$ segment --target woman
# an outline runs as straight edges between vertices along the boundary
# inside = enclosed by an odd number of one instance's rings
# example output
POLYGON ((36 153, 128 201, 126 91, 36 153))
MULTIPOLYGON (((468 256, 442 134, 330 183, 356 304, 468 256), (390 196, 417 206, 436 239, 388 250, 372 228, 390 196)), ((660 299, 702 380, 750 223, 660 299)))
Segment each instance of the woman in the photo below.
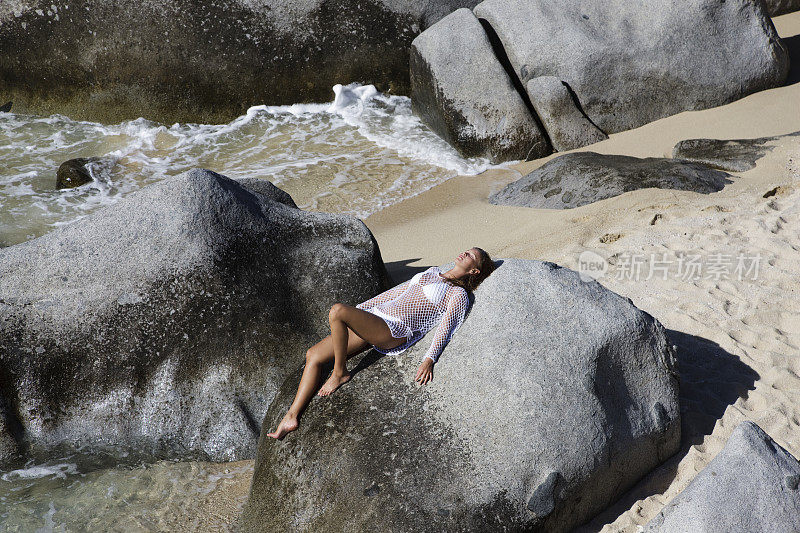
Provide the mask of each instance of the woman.
POLYGON ((347 359, 371 345, 379 352, 391 355, 401 353, 424 336, 436 323, 440 322, 432 344, 417 371, 415 381, 424 384, 433 379, 433 365, 454 331, 464 319, 468 305, 468 291, 473 291, 494 269, 494 263, 486 252, 479 248, 471 248, 458 256, 452 269, 442 273, 438 267, 432 267, 407 281, 354 307, 338 303, 331 308, 329 315, 331 334, 306 352, 306 363, 295 399, 275 431, 266 435, 279 439, 297 428, 299 417, 313 396, 320 376, 322 366, 333 360, 334 366, 331 375, 319 391, 318 396, 328 396, 351 378, 345 366, 347 359))

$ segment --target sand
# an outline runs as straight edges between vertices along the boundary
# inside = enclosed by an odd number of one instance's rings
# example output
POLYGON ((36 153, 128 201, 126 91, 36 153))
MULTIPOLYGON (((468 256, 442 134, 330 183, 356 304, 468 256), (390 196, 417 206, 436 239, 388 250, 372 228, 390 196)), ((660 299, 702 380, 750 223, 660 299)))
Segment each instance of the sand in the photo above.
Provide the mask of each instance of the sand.
MULTIPOLYGON (((635 532, 679 493, 718 452, 739 421, 753 420, 796 457, 800 457, 800 306, 797 281, 800 275, 800 139, 780 143, 751 170, 740 174, 720 192, 708 195, 653 189, 635 191, 575 209, 560 211, 489 205, 486 197, 550 159, 533 161, 471 177, 458 177, 365 219, 377 240, 388 269, 398 284, 430 266, 446 263, 470 246, 482 246, 495 258, 509 257, 548 260, 577 270, 580 253, 591 251, 607 262, 607 273, 598 280, 608 288, 627 297, 664 324, 679 352, 683 442, 679 452, 641 481, 618 502, 580 530, 635 532), (689 266, 700 264, 700 275, 689 266)), ((581 150, 641 157, 669 156, 679 140, 694 138, 736 139, 780 135, 800 130, 800 12, 777 17, 774 24, 792 52, 793 67, 787 86, 764 91, 715 109, 681 113, 617 135, 581 150)), ((220 490, 200 505, 201 513, 213 513, 215 521, 232 524, 245 496, 248 473, 220 490)))
MULTIPOLYGON (((662 322, 679 350, 683 443, 679 452, 638 484, 616 504, 581 530, 586 531, 635 531, 658 513, 722 448, 735 426, 744 419, 756 422, 780 444, 800 459, 800 209, 800 138, 774 143, 774 149, 751 170, 738 174, 724 190, 710 195, 654 189, 639 190, 575 209, 558 211, 490 205, 486 197, 545 162, 548 158, 474 176, 453 179, 403 203, 385 209, 364 221, 376 236, 388 269, 399 283, 420 270, 452 260, 460 251, 478 245, 497 258, 509 257, 548 260, 577 270, 580 253, 591 251, 606 260, 608 271, 598 279, 604 286, 627 297, 662 322)), ((681 113, 620 134, 580 150, 645 157, 669 156, 679 140, 694 138, 736 139, 780 135, 800 130, 800 12, 776 18, 775 26, 794 52, 789 84, 714 109, 681 113)))

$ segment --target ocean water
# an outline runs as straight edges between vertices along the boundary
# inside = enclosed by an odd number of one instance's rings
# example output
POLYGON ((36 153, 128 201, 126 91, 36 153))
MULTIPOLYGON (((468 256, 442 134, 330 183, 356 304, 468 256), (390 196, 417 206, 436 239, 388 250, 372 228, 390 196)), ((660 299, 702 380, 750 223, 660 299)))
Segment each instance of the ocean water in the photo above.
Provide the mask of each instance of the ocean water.
POLYGON ((96 457, 68 456, 58 460, 29 465, 0 474, 0 531, 25 533, 76 532, 125 532, 232 531, 243 506, 253 469, 251 460, 231 463, 174 462, 162 461, 149 464, 111 465, 100 467, 96 457))
POLYGON ((484 159, 465 159, 412 115, 410 98, 378 94, 373 87, 353 84, 346 87, 334 86, 334 102, 283 106, 257 105, 227 124, 162 124, 141 118, 112 125, 73 120, 60 114, 44 117, 0 112, 0 246, 7 246, 35 238, 60 225, 72 223, 142 187, 196 167, 207 168, 232 178, 254 177, 267 179, 291 194, 301 209, 352 214, 363 218, 384 207, 408 198, 460 174, 475 175, 490 167, 484 159), (93 169, 93 182, 74 189, 55 189, 57 168, 64 161, 80 157, 101 157, 103 162, 93 169))
MULTIPOLYGON (((421 192, 458 175, 477 174, 490 167, 487 160, 463 158, 412 115, 409 98, 377 94, 372 86, 334 86, 333 102, 284 106, 255 106, 228 124, 160 124, 143 118, 112 125, 73 120, 60 114, 44 117, 0 112, 0 246, 8 246, 39 237, 59 225, 70 224, 140 188, 197 167, 210 169, 232 178, 253 177, 268 179, 291 194, 302 209, 353 214, 362 217, 421 192), (93 168, 93 182, 74 189, 56 190, 56 168, 69 158, 102 157, 102 163, 93 168)), ((239 509, 247 496, 241 480, 251 477, 252 462, 231 463, 119 461, 106 458, 65 455, 49 461, 31 462, 0 473, 0 531, 38 532, 65 531, 229 531, 234 525, 229 515, 216 516, 214 508, 239 509), (235 482, 236 490, 222 488, 235 482), (220 504, 220 493, 230 500, 220 504)))

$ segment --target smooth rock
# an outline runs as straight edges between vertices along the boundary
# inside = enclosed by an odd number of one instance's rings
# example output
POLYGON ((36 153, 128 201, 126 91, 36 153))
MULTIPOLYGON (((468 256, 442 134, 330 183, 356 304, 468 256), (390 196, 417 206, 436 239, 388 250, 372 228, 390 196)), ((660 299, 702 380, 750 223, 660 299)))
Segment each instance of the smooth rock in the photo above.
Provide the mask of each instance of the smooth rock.
POLYGON ((800 477, 800 462, 777 443, 757 425, 750 421, 744 421, 736 427, 724 447, 717 455, 645 528, 644 532, 659 533, 726 533, 735 531, 753 533, 794 532, 800 530, 800 494, 797 481, 800 477))
POLYGON ((94 181, 93 175, 94 171, 106 165, 106 161, 98 157, 91 157, 89 158, 77 158, 68 160, 62 163, 57 170, 56 185, 56 189, 61 189, 74 188, 94 181))
POLYGON ((588 119, 576 104, 566 85, 557 78, 550 76, 541 76, 528 81, 526 86, 527 92, 534 108, 545 129, 554 148, 558 151, 565 151, 589 145, 609 138, 593 124, 588 119))
POLYGON ((784 135, 751 139, 729 140, 705 139, 691 139, 678 142, 674 147, 672 153, 673 157, 709 166, 713 168, 735 172, 742 172, 755 168, 757 161, 775 148, 775 141, 792 140, 796 137, 800 138, 800 131, 784 135))
MULTIPOLYGON (((196 169, 146 187, 82 219, 80 224, 62 226, 37 239, 0 249, 0 410, 22 458, 46 457, 58 448, 106 449, 117 456, 188 458, 223 461, 254 457, 260 423, 280 384, 304 363, 306 349, 330 333, 327 315, 333 302, 358 303, 389 287, 386 271, 373 235, 357 217, 298 211, 287 194, 265 183, 243 180, 245 185, 209 171, 196 169)), ((0 438, 0 456, 5 447, 0 438)))
POLYGON ((236 180, 242 187, 264 196, 272 200, 286 205, 293 208, 298 208, 291 196, 286 192, 276 186, 266 179, 256 178, 240 178, 236 180))
POLYGON ((680 0, 633 2, 618 0, 587 2, 580 0, 486 0, 474 8, 475 15, 491 25, 505 48, 514 71, 522 83, 541 76, 553 76, 569 85, 592 123, 607 134, 627 130, 675 113, 718 106, 762 90, 782 85, 789 72, 789 56, 778 36, 762 2, 747 0, 680 0))
POLYGON ((486 157, 495 162, 543 157, 552 150, 520 95, 495 55, 490 42, 477 18, 467 9, 459 9, 442 19, 412 41, 410 65, 413 110, 431 129, 450 143, 465 157, 486 157))
POLYGON ((680 439, 680 419, 674 354, 661 324, 630 302, 593 281, 586 283, 573 271, 537 261, 506 259, 476 291, 474 305, 434 367, 434 380, 420 389, 412 383, 417 368, 433 338, 434 330, 404 354, 383 357, 372 350, 350 362, 351 380, 329 397, 313 399, 301 419, 299 429, 279 441, 265 436, 265 428, 275 428, 295 394, 299 374, 287 379, 264 419, 253 481, 241 524, 244 532, 263 531, 407 531, 567 531, 606 507, 638 479, 677 450, 680 439))
POLYGON ((557 209, 577 207, 639 189, 654 188, 685 190, 706 194, 722 190, 726 183, 731 183, 729 174, 700 164, 665 158, 637 158, 628 156, 599 154, 592 152, 575 152, 556 157, 530 173, 489 197, 491 204, 557 209))
POLYGON ((43 115, 58 113, 77 119, 113 123, 143 117, 166 124, 189 122, 211 124, 228 122, 256 104, 274 105, 331 101, 333 85, 360 82, 394 94, 409 94, 409 47, 415 36, 442 17, 460 7, 474 7, 480 0, 213 0, 71 0, 63 4, 42 0, 0 2, 0 94, 14 100, 21 111, 43 115))

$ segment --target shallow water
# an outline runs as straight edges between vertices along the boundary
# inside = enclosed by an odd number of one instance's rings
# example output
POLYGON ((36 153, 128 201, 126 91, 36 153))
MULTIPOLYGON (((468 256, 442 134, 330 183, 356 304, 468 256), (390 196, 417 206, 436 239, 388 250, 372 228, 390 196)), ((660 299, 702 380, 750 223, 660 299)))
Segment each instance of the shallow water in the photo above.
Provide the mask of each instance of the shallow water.
MULTIPOLYGON (((159 124, 142 118, 113 125, 79 121, 58 115, 43 117, 0 112, 0 246, 13 245, 39 236, 60 225, 72 223, 142 187, 196 167, 208 168, 232 178, 264 177, 290 193, 302 209, 346 213, 362 217, 418 193, 459 174, 477 174, 490 166, 486 160, 463 158, 412 115, 409 98, 376 94, 373 88, 354 86, 338 88, 335 103, 251 107, 246 114, 224 125, 159 124), (74 189, 55 189, 57 167, 70 158, 100 156, 105 162, 93 170, 93 182, 74 189)), ((244 501, 252 471, 252 461, 227 464, 159 461, 145 464, 131 460, 127 465, 100 458, 68 455, 53 461, 27 464, 13 471, 0 471, 0 531, 228 531, 244 501)))
POLYGON ((85 458, 67 457, 60 460, 29 466, 0 474, 0 530, 11 532, 93 531, 111 532, 194 531, 230 531, 235 525, 236 517, 244 504, 249 481, 252 476, 252 461, 223 464, 195 462, 163 462, 98 469, 85 458))
POLYGON ((388 205, 399 202, 459 174, 477 174, 490 166, 485 159, 463 159, 445 142, 426 128, 411 112, 411 100, 406 97, 376 94, 371 88, 352 85, 340 90, 335 103, 282 106, 255 106, 228 124, 161 124, 141 118, 113 125, 76 121, 60 115, 45 117, 0 112, 0 246, 8 246, 40 236, 56 226, 72 222, 142 187, 196 167, 207 168, 232 178, 255 177, 268 179, 291 194, 302 209, 353 214, 362 218, 388 205), (104 163, 93 172, 93 182, 74 189, 55 189, 57 167, 73 157, 103 157, 104 163))

